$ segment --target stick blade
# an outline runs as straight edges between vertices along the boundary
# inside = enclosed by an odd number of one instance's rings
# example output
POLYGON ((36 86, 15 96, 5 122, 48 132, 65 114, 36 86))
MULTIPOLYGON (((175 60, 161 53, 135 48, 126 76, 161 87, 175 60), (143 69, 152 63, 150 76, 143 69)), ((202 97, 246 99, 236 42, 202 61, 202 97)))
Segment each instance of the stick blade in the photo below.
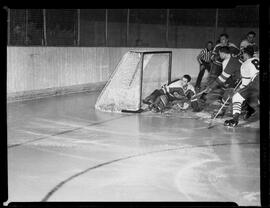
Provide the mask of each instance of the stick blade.
POLYGON ((140 113, 144 111, 143 109, 136 110, 132 110, 122 109, 121 112, 126 113, 140 113))
POLYGON ((211 121, 210 123, 209 123, 207 128, 209 129, 214 127, 214 124, 213 126, 211 121))

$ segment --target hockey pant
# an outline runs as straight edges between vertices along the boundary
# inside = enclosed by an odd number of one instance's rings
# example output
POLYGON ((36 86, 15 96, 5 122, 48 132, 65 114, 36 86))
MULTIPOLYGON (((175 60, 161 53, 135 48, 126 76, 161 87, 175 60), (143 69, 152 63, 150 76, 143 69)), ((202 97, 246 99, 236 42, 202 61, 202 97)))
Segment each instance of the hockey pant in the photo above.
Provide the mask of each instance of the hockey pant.
POLYGON ((201 86, 201 82, 203 77, 205 73, 205 69, 206 70, 209 72, 210 72, 211 66, 211 64, 206 62, 204 62, 200 65, 200 69, 196 82, 195 87, 199 87, 201 86))
MULTIPOLYGON (((163 111, 165 109, 169 102, 176 100, 178 100, 172 97, 167 94, 165 95, 161 95, 157 98, 153 104, 153 106, 159 110, 159 111, 163 111)), ((192 105, 190 105, 193 109, 194 111, 198 112, 200 110, 197 98, 193 99, 191 99, 190 104, 192 105)))
POLYGON ((246 87, 241 89, 236 93, 234 95, 232 98, 233 108, 233 115, 237 113, 240 114, 241 114, 241 108, 244 101, 246 101, 248 105, 252 107, 252 108, 256 108, 259 102, 259 75, 257 75, 251 83, 246 87))
POLYGON ((222 65, 218 65, 214 63, 212 63, 211 66, 211 68, 207 78, 207 86, 209 86, 212 82, 216 80, 216 79, 222 72, 222 65))
POLYGON ((210 92, 207 96, 207 98, 210 98, 212 96, 216 97, 219 101, 220 99, 220 104, 223 105, 225 103, 224 107, 223 106, 223 110, 225 113, 230 104, 232 100, 231 97, 226 103, 225 102, 227 99, 232 93, 233 90, 237 85, 239 81, 236 78, 230 77, 226 80, 225 85, 221 86, 219 86, 214 90, 212 94, 210 92))
POLYGON ((159 111, 163 111, 166 107, 167 105, 171 100, 169 96, 165 94, 158 96, 155 100, 153 104, 153 107, 158 109, 159 111))
POLYGON ((164 91, 161 89, 158 90, 157 88, 156 90, 151 93, 151 94, 144 99, 146 102, 155 103, 156 99, 157 99, 160 97, 158 96, 165 95, 164 91))
POLYGON ((221 87, 220 90, 220 99, 221 103, 219 104, 223 105, 225 102, 224 108, 223 106, 223 111, 226 112, 226 111, 229 106, 231 102, 232 104, 232 97, 228 97, 232 95, 234 89, 238 83, 238 80, 234 80, 230 77, 226 82, 227 87, 221 87), (227 103, 226 101, 227 99, 227 103))

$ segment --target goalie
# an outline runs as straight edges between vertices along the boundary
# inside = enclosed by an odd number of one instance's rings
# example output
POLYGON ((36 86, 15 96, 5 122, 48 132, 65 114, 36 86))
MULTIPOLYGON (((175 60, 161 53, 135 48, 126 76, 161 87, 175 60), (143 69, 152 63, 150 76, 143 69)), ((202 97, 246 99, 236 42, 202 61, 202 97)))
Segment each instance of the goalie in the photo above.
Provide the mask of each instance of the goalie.
POLYGON ((197 98, 193 99, 192 98, 196 93, 193 86, 190 83, 191 79, 190 75, 185 74, 181 79, 177 79, 168 84, 162 85, 161 89, 157 89, 155 90, 148 96, 143 100, 143 103, 148 104, 150 109, 154 112, 162 112, 168 104, 168 103, 176 100, 180 100, 184 102, 184 105, 180 107, 182 108, 180 109, 187 109, 190 104, 193 109, 193 111, 197 112, 200 111, 197 101, 197 98))

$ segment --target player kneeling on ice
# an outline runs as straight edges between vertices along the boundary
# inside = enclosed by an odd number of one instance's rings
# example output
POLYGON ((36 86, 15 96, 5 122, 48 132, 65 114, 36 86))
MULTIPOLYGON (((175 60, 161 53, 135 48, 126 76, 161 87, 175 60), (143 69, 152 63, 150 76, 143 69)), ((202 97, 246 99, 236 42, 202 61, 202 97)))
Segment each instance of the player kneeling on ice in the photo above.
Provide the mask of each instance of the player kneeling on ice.
POLYGON ((148 96, 143 100, 143 103, 148 104, 150 109, 154 112, 162 112, 168 104, 168 103, 176 100, 180 100, 184 102, 183 106, 180 107, 183 109, 187 109, 190 104, 193 109, 193 111, 197 111, 196 112, 200 111, 198 104, 197 99, 192 99, 192 98, 196 93, 194 87, 190 83, 191 79, 190 75, 185 74, 181 79, 177 79, 168 84, 162 85, 161 89, 157 89, 155 90, 148 96))
POLYGON ((243 57, 244 61, 241 67, 240 72, 241 70, 241 77, 242 83, 239 88, 233 96, 232 98, 233 110, 233 119, 227 120, 224 123, 225 126, 231 126, 233 127, 237 125, 239 120, 239 116, 241 113, 241 107, 244 101, 246 101, 249 107, 244 119, 247 119, 254 114, 255 114, 255 109, 259 103, 259 60, 257 57, 253 57, 254 55, 254 48, 251 46, 247 46, 247 47, 243 49, 243 57))

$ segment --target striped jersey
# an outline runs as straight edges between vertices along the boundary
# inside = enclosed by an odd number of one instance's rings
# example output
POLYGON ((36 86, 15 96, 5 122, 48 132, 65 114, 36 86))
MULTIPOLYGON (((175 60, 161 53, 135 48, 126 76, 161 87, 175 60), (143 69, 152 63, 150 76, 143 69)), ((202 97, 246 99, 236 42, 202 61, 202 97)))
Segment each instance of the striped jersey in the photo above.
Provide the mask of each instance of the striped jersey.
POLYGON ((240 85, 240 89, 241 89, 245 87, 251 82, 252 82, 255 77, 259 74, 259 69, 260 65, 259 60, 257 57, 252 57, 254 58, 247 59, 241 66, 240 73, 241 71, 241 76, 242 84, 240 85))
POLYGON ((204 48, 197 57, 198 60, 201 65, 203 61, 204 62, 209 63, 211 62, 211 58, 212 50, 208 50, 207 48, 204 48))
MULTIPOLYGON (((213 58, 213 63, 214 63, 221 66, 222 65, 222 61, 224 61, 220 58, 219 53, 219 49, 224 46, 220 43, 216 45, 213 50, 211 57, 212 60, 213 58)), ((234 56, 238 56, 240 52, 240 51, 237 46, 232 43, 228 42, 226 46, 228 46, 230 49, 230 53, 234 56)))

